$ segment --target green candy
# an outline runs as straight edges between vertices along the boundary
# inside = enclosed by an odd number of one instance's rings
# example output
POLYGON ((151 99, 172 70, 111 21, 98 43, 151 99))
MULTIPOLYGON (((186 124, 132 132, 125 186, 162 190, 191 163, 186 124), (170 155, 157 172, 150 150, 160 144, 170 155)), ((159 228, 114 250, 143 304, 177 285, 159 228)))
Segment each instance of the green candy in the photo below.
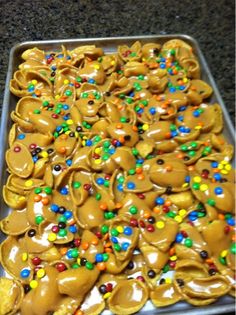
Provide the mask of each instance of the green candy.
POLYGON ((45 101, 41 104, 45 107, 47 107, 49 104, 49 102, 47 101, 45 101))
POLYGON ((42 112, 38 109, 36 109, 32 112, 35 114, 40 114, 42 112))
POLYGON ((196 149, 198 145, 196 142, 191 142, 190 146, 192 147, 190 148, 196 149))
POLYGON ((136 206, 132 206, 129 208, 129 212, 134 215, 135 214, 137 214, 138 210, 136 206))
POLYGON ((65 222, 63 223, 67 222, 67 218, 65 216, 61 215, 58 219, 58 222, 65 222))
POLYGON ((132 104, 133 103, 133 99, 131 98, 127 98, 126 101, 128 104, 132 104))
POLYGON ((67 230, 65 229, 60 229, 58 233, 59 236, 61 237, 65 237, 67 234, 67 230))
POLYGON ((78 83, 82 82, 82 78, 81 77, 77 77, 76 80, 78 83))
POLYGON ((96 193, 96 197, 95 195, 96 200, 101 200, 101 194, 100 193, 96 193))
POLYGON ((110 182, 107 180, 104 181, 104 186, 108 188, 110 186, 110 182))
POLYGON ((149 105, 148 104, 148 101, 146 100, 142 100, 141 103, 142 104, 145 106, 149 105))
POLYGON ((42 192, 42 189, 38 187, 39 188, 35 188, 34 191, 35 194, 38 194, 42 192))
POLYGON ((107 160, 111 157, 110 156, 109 154, 106 154, 102 155, 102 160, 106 161, 107 160))
POLYGON ((108 261, 109 257, 109 254, 107 253, 103 253, 103 260, 104 262, 108 261))
POLYGON ((194 151, 189 151, 188 154, 190 157, 194 157, 196 154, 196 152, 194 151))
POLYGON ((170 130, 173 131, 175 131, 177 129, 176 125, 172 124, 170 126, 170 130))
POLYGON ((167 217, 174 218, 176 215, 174 212, 170 211, 166 214, 167 217))
POLYGON ((81 98, 88 98, 88 93, 85 92, 81 94, 81 98))
POLYGON ((92 263, 87 261, 85 265, 85 266, 88 270, 92 270, 94 267, 94 265, 92 263))
POLYGON ((109 230, 109 227, 107 225, 103 225, 101 228, 101 232, 102 234, 106 234, 109 230))
POLYGON ((211 206, 215 206, 216 203, 214 199, 208 199, 207 202, 207 204, 211 206))
POLYGON ((52 193, 52 188, 50 187, 45 187, 44 190, 47 195, 51 195, 52 193))
POLYGON ((192 188, 195 190, 199 190, 200 188, 200 184, 198 183, 193 183, 192 188))
POLYGON ((114 236, 118 236, 119 234, 119 233, 116 229, 112 229, 111 231, 111 235, 114 236))
POLYGON ((226 265, 226 261, 225 258, 220 256, 219 258, 219 262, 223 265, 226 265))
POLYGON ((114 244, 114 247, 115 251, 120 252, 121 250, 121 246, 118 244, 114 244))
POLYGON ((75 264, 72 264, 71 268, 72 266, 72 269, 78 269, 80 267, 78 263, 73 263, 75 264))
POLYGON ((144 80, 144 76, 142 75, 138 75, 138 80, 144 80))
POLYGON ((126 179, 122 176, 121 175, 118 179, 118 182, 121 184, 123 184, 125 180, 126 179))
POLYGON ((171 55, 175 55, 175 50, 173 49, 171 49, 170 52, 171 55))
POLYGON ((125 94, 121 94, 120 93, 119 98, 124 99, 125 98, 125 94))
POLYGON ((134 175, 136 173, 135 169, 130 169, 128 172, 129 175, 134 175))
POLYGON ((110 141, 105 141, 103 144, 104 149, 105 148, 109 148, 111 144, 110 141))
POLYGON ((133 155, 136 155, 134 156, 138 155, 138 150, 135 148, 133 148, 132 151, 133 155))
POLYGON ((236 253, 236 243, 232 243, 231 247, 230 248, 230 252, 235 255, 236 253))
POLYGON ((37 217, 36 215, 35 222, 37 225, 38 225, 44 221, 44 217, 40 215, 38 215, 37 217))
POLYGON ((81 183, 79 182, 73 182, 73 188, 77 189, 81 187, 81 183))
POLYGON ((187 151, 188 149, 187 145, 183 144, 185 145, 181 145, 180 148, 182 151, 187 151))
POLYGON ((193 244, 192 240, 190 238, 186 238, 184 242, 184 245, 189 248, 191 248, 193 244))
POLYGON ((169 265, 165 265, 162 270, 163 270, 163 273, 167 273, 170 269, 169 265))
POLYGON ((73 258, 77 258, 79 255, 78 250, 75 248, 71 250, 71 255, 73 258))
POLYGON ((125 123, 126 123, 126 117, 121 117, 120 120, 120 122, 125 123))

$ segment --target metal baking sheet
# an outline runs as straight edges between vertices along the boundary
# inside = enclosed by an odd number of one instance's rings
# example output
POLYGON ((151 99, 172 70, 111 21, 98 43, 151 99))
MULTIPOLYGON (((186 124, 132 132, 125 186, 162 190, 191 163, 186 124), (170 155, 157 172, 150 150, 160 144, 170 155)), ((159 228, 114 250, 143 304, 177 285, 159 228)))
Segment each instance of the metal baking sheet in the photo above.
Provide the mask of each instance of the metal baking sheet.
MULTIPOLYGON (((2 187, 6 181, 8 175, 6 170, 5 153, 8 146, 8 136, 12 123, 10 117, 10 112, 15 108, 18 98, 9 92, 9 84, 14 72, 22 61, 21 56, 24 50, 35 47, 47 51, 52 51, 60 50, 61 45, 65 45, 67 49, 72 49, 81 45, 95 45, 104 49, 105 53, 112 53, 117 50, 117 46, 125 44, 129 46, 138 39, 142 44, 150 42, 154 42, 163 43, 174 38, 183 40, 190 44, 199 61, 202 73, 201 78, 205 81, 210 84, 213 89, 213 94, 210 99, 210 103, 218 102, 222 108, 224 119, 224 134, 229 142, 234 144, 235 140, 234 132, 234 128, 225 105, 210 71, 206 61, 196 40, 188 35, 178 34, 173 34, 169 35, 158 35, 142 36, 120 37, 99 38, 79 39, 56 40, 36 41, 30 41, 17 44, 11 49, 9 59, 9 64, 6 81, 1 120, 0 129, 1 148, 0 149, 0 219, 8 215, 10 210, 4 203, 2 195, 2 187)), ((226 314, 235 311, 235 306, 234 297, 226 296, 220 299, 215 303, 208 306, 200 307, 195 307, 184 302, 180 302, 169 307, 159 308, 154 309, 150 301, 145 306, 139 313, 143 315, 166 314, 172 314, 179 315, 183 313, 190 315, 226 314)), ((0 231, 0 243, 4 240, 4 235, 0 231)), ((5 276, 4 270, 0 267, 0 276, 5 276)), ((105 310, 104 315, 111 313, 105 310)))

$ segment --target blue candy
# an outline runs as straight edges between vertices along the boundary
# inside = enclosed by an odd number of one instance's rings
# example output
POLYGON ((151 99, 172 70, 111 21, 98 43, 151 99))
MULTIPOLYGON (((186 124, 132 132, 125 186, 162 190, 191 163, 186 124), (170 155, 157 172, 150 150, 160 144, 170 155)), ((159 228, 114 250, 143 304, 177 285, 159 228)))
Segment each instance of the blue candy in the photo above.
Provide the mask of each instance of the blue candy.
POLYGON ((127 226, 127 227, 124 228, 124 233, 123 231, 124 234, 129 236, 130 234, 131 236, 133 232, 132 228, 127 226))
POLYGON ((51 210, 52 211, 56 213, 57 211, 58 213, 59 207, 59 206, 55 204, 51 204, 50 208, 51 210))
POLYGON ((23 269, 22 271, 21 269, 20 276, 23 278, 28 278, 30 274, 30 270, 28 269, 23 269))
POLYGON ((99 254, 96 254, 95 258, 96 260, 96 262, 103 262, 103 254, 97 253, 99 254))
POLYGON ((156 200, 155 200, 157 205, 163 205, 165 200, 163 200, 165 199, 161 197, 157 197, 156 200))
POLYGON ((121 247, 123 251, 127 251, 128 248, 130 244, 127 242, 123 242, 125 243, 122 243, 121 247))

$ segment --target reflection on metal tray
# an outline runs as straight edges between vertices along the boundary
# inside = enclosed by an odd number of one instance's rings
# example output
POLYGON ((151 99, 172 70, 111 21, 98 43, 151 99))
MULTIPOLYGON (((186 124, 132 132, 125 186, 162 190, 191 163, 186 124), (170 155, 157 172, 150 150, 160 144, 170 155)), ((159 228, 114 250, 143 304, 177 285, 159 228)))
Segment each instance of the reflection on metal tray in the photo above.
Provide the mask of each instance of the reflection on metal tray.
MULTIPOLYGON (((138 39, 142 44, 150 42, 154 42, 163 43, 174 38, 183 40, 192 46, 193 50, 199 61, 201 69, 201 79, 210 84, 213 89, 213 94, 210 99, 210 103, 218 102, 222 108, 224 119, 224 134, 229 143, 234 143, 234 129, 225 105, 213 78, 210 72, 209 68, 196 40, 187 35, 176 34, 170 35, 157 35, 143 36, 121 37, 100 38, 80 39, 58 40, 37 41, 23 42, 16 45, 12 48, 10 54, 8 71, 6 81, 6 87, 4 96, 2 114, 0 128, 0 138, 2 142, 0 152, 0 219, 8 215, 10 209, 4 204, 2 196, 2 188, 7 179, 6 163, 4 157, 8 144, 8 134, 11 128, 10 113, 15 107, 17 102, 17 97, 10 93, 9 88, 9 84, 14 72, 22 61, 21 54, 27 49, 35 47, 47 51, 53 51, 60 50, 61 45, 65 45, 67 49, 73 49, 78 46, 83 45, 95 45, 101 47, 107 53, 112 53, 116 51, 118 45, 131 45, 138 39)), ((183 313, 190 315, 225 314, 233 312, 235 308, 234 299, 228 295, 220 299, 215 303, 208 306, 200 307, 195 307, 184 302, 180 302, 171 306, 162 308, 154 309, 150 300, 139 313, 143 315, 166 314, 174 314, 179 315, 183 313)), ((4 236, 0 231, 0 244, 3 240, 4 236)), ((4 276, 4 270, 0 267, 0 276, 4 276)), ((108 311, 104 311, 103 314, 112 314, 108 311)))

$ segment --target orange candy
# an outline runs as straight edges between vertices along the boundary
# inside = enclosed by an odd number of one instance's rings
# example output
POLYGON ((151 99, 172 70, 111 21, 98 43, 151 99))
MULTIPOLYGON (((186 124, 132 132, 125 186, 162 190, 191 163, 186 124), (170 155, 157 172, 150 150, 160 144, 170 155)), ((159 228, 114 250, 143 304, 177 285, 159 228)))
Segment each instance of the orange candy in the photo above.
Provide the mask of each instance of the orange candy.
POLYGON ((87 250, 89 247, 89 243, 87 242, 83 242, 81 245, 82 249, 87 250))
POLYGON ((165 168, 167 172, 171 171, 173 169, 172 165, 166 165, 165 168))
POLYGON ((60 249, 60 253, 63 257, 67 252, 67 249, 68 248, 64 247, 60 249))
POLYGON ((144 219, 145 218, 149 218, 151 215, 149 211, 147 210, 145 210, 143 214, 144 219))
POLYGON ((161 209, 157 207, 154 207, 153 210, 153 212, 159 214, 161 211, 161 209))
POLYGON ((145 178, 144 174, 140 174, 136 177, 140 180, 143 180, 145 178))
POLYGON ((34 201, 37 202, 39 202, 42 198, 42 196, 40 195, 35 195, 34 197, 34 201))
POLYGON ((78 310, 73 314, 76 315, 84 315, 84 312, 82 310, 78 310))
POLYGON ((63 146, 61 147, 60 147, 58 151, 60 151, 58 152, 64 154, 66 152, 66 148, 63 146))
POLYGON ((91 242, 92 245, 97 245, 98 243, 98 239, 96 238, 94 238, 91 242))
POLYGON ((98 270, 102 271, 106 269, 106 266, 104 262, 99 262, 101 263, 97 263, 96 268, 97 266, 98 270))
POLYGON ((169 254, 171 256, 173 256, 175 253, 175 248, 173 246, 171 249, 170 247, 169 254))
POLYGON ((119 123, 116 125, 117 130, 118 129, 122 129, 123 128, 123 124, 119 123))
POLYGON ((99 207, 100 209, 105 211, 105 209, 106 211, 108 207, 106 203, 101 203, 99 207))
POLYGON ((48 205, 49 204, 49 200, 48 197, 43 197, 41 200, 42 204, 44 205, 48 205))

